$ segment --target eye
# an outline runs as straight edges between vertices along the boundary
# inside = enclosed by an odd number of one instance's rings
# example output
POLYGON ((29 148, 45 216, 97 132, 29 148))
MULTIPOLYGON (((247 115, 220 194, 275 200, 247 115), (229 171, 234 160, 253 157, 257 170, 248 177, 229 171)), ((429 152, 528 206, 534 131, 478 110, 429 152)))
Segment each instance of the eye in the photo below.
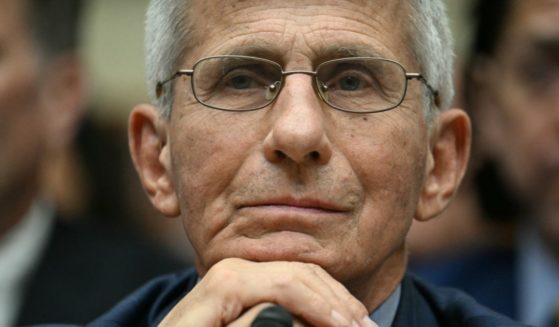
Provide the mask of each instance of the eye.
POLYGON ((274 76, 273 72, 260 65, 244 65, 241 67, 235 67, 227 70, 220 79, 219 84, 222 88, 234 91, 252 90, 259 89, 263 90, 264 88, 272 83, 274 76))
POLYGON ((378 68, 375 67, 375 62, 373 61, 370 63, 353 60, 346 61, 348 62, 333 61, 320 66, 317 75, 319 80, 325 85, 326 85, 330 93, 338 91, 351 93, 358 92, 362 92, 367 90, 378 89, 380 85, 377 75, 378 68))
POLYGON ((230 79, 228 83, 229 85, 235 89, 247 89, 251 87, 254 83, 254 82, 249 76, 243 75, 239 75, 241 76, 236 76, 230 79))
POLYGON ((345 76, 339 80, 339 88, 342 90, 349 91, 353 91, 358 90, 363 82, 360 78, 353 76, 345 76))
POLYGON ((375 77, 375 76, 366 70, 350 68, 351 69, 344 68, 336 71, 330 77, 327 82, 328 88, 332 91, 336 90, 340 91, 349 92, 354 92, 363 91, 366 89, 376 89, 380 86, 375 77))
POLYGON ((221 79, 220 83, 223 87, 232 89, 237 90, 244 90, 252 88, 259 87, 263 85, 261 81, 262 80, 261 76, 250 70, 244 69, 233 69, 225 74, 221 79))

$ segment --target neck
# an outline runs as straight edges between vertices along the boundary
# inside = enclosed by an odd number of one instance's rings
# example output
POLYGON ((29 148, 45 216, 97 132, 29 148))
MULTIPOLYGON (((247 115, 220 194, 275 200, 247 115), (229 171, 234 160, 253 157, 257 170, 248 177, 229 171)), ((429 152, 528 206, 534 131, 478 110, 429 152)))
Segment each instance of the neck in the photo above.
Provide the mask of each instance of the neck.
POLYGON ((404 244, 394 253, 377 269, 373 273, 351 281, 345 285, 351 293, 365 305, 370 313, 375 310, 393 293, 400 283, 405 273, 407 261, 407 252, 406 247, 404 244))

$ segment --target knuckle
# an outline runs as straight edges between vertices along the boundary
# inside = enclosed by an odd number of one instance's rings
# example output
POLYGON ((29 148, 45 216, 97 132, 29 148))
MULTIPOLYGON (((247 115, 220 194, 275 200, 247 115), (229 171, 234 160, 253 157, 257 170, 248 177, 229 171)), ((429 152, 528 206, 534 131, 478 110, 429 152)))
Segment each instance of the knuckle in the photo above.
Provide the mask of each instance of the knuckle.
POLYGON ((315 271, 321 271, 323 270, 321 266, 315 263, 307 263, 306 266, 314 272, 315 271))
POLYGON ((222 282, 226 280, 230 282, 234 282, 238 275, 236 272, 236 269, 234 269, 234 263, 229 259, 225 259, 215 264, 215 265, 210 268, 206 274, 205 278, 209 281, 222 282))
POLYGON ((355 298, 351 297, 351 299, 347 299, 350 307, 351 312, 355 315, 359 317, 368 316, 369 313, 362 303, 356 300, 355 298))
POLYGON ((316 275, 321 268, 320 266, 314 263, 304 263, 298 262, 293 264, 295 264, 295 269, 292 270, 296 271, 300 272, 299 273, 313 276, 316 275))
POLYGON ((275 281, 277 286, 282 289, 287 289, 294 285, 294 283, 297 283, 299 279, 296 274, 290 273, 286 273, 288 274, 282 274, 278 275, 275 281))

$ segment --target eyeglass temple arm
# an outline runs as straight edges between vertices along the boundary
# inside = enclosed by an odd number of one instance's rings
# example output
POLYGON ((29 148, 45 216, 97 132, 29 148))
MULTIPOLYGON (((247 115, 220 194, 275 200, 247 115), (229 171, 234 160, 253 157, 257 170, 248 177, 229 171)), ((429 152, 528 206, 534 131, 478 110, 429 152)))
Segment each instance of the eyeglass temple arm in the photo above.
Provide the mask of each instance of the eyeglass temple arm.
POLYGON ((163 86, 167 83, 176 78, 183 75, 190 76, 192 76, 193 72, 193 70, 180 70, 167 79, 159 82, 156 85, 156 96, 157 98, 161 97, 163 90, 163 86))
POLYGON ((413 79, 421 81, 429 90, 433 96, 434 97, 434 101, 436 106, 440 106, 440 95, 438 91, 433 88, 423 76, 422 74, 418 73, 405 73, 406 77, 408 80, 413 79))

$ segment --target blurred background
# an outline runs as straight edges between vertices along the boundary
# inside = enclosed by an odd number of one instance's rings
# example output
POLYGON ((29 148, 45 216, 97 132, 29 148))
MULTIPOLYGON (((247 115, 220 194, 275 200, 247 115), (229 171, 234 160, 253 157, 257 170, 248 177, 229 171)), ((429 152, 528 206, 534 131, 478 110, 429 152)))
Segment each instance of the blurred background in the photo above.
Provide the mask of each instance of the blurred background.
MULTIPOLYGON (((484 304, 538 326, 552 326, 543 323, 554 309, 559 307, 559 226, 548 222, 558 221, 559 183, 551 184, 558 179, 559 151, 557 115, 559 87, 559 38, 558 17, 545 17, 546 8, 525 4, 546 4, 559 13, 559 1, 523 1, 481 0, 487 22, 481 25, 476 42, 472 42, 474 0, 446 0, 455 39, 456 65, 456 107, 466 106, 474 119, 485 124, 474 125, 474 148, 471 163, 459 193, 447 211, 437 218, 425 223, 414 223, 409 238, 412 270, 440 284, 462 287, 484 304), (518 176, 523 176, 523 170, 550 173, 546 175, 533 174, 533 189, 528 189, 523 200, 495 198, 500 192, 512 189, 505 182, 503 189, 496 189, 495 178, 504 166, 487 166, 495 163, 490 160, 507 158, 512 162, 521 162, 518 176), (515 44, 520 38, 513 34, 500 35, 498 23, 508 22, 506 14, 513 15, 511 27, 500 27, 508 33, 528 30, 522 24, 533 28, 534 22, 548 22, 544 29, 546 39, 541 42, 536 32, 525 38, 526 44, 515 44), (498 116, 502 110, 503 115, 515 116, 520 124, 501 127, 507 131, 501 141, 512 140, 489 149, 484 147, 493 135, 485 133, 506 120, 498 116), (511 3, 518 7, 515 11, 502 10, 511 3), (523 19, 522 12, 533 14, 537 18, 523 19), (541 107, 530 112, 523 109, 537 105, 541 107), (469 97, 464 96, 465 85, 470 87, 469 97), (521 207, 524 201, 531 202, 529 209, 521 207), (545 217, 537 222, 529 220, 534 216, 545 217), (540 233, 545 230, 556 230, 554 234, 540 233), (493 207, 488 209, 484 206, 486 199, 493 207), (545 305, 538 305, 541 298, 546 298, 545 305), (541 178, 551 186, 542 187, 541 178), (499 71, 498 76, 492 76, 491 71, 499 71), (494 86, 485 81, 497 80, 494 86), (525 285, 516 292, 517 284, 525 285), (514 289, 512 296, 505 292, 514 289), (514 84, 517 89, 506 88, 514 84), (509 158, 508 152, 517 154, 509 158)), ((86 216, 135 231, 156 243, 181 264, 192 262, 193 255, 179 219, 167 219, 159 215, 148 202, 131 163, 127 142, 127 120, 130 109, 140 103, 148 102, 144 78, 143 22, 147 0, 87 0, 83 11, 82 42, 81 53, 84 60, 87 87, 86 115, 78 130, 76 141, 67 150, 47 159, 44 186, 47 194, 52 194, 57 212, 62 219, 79 220, 86 216)))
MULTIPOLYGON (((471 161, 460 190, 447 210, 437 218, 423 223, 414 222, 408 238, 411 271, 438 284, 462 288, 483 304, 536 326, 559 326, 559 123, 559 0, 517 1, 498 0, 484 1, 446 0, 455 41, 456 64, 455 68, 456 106, 466 108, 472 118, 474 131, 471 161), (474 22, 474 4, 479 19, 474 22)), ((20 246, 36 239, 34 234, 25 234, 20 243, 12 241, 18 230, 34 230, 34 225, 8 221, 4 239, 0 224, 0 319, 5 306, 16 313, 12 294, 14 289, 23 294, 7 276, 20 276, 21 290, 30 291, 22 308, 39 308, 39 314, 33 316, 30 309, 20 310, 19 316, 38 320, 20 320, 22 326, 47 322, 45 314, 56 312, 46 305, 58 301, 59 315, 50 315, 49 320, 85 323, 87 316, 66 303, 81 303, 93 318, 144 281, 138 279, 103 302, 99 300, 111 282, 118 286, 144 272, 146 278, 180 268, 192 262, 194 257, 179 219, 165 219, 153 209, 143 191, 128 152, 127 121, 131 107, 148 101, 144 78, 143 22, 148 0, 84 0, 79 53, 84 66, 86 87, 85 112, 72 143, 60 142, 61 151, 48 151, 32 172, 44 194, 49 196, 47 210, 40 206, 38 215, 28 208, 13 216, 24 221, 55 219, 52 229, 45 223, 41 231, 49 241, 43 250, 37 243, 37 263, 29 264, 29 276, 15 273, 2 258, 2 248, 9 244, 14 250, 11 259, 28 258, 30 252, 20 246), (77 226, 89 220, 104 226, 89 225, 77 226), (72 296, 61 296, 62 285, 72 296), (74 321, 66 319, 69 310, 76 317, 74 321), (120 233, 109 232, 105 227, 116 227, 120 233)), ((0 119, 14 131, 12 140, 53 138, 59 134, 73 134, 61 128, 44 134, 30 132, 50 125, 36 114, 30 116, 38 122, 36 126, 21 118, 24 129, 0 119)), ((4 117, 16 117, 30 92, 19 92, 18 101, 1 101, 4 117)), ((12 81, 4 77, 0 86, 0 97, 13 98, 12 81)), ((1 158, 15 158, 9 167, 19 165, 27 160, 20 155, 25 147, 16 147, 16 151, 1 158)), ((49 25, 72 20, 54 19, 35 7, 35 13, 49 25)), ((0 24, 0 33, 19 39, 10 26, 0 24)), ((52 69, 50 76, 64 76, 61 69, 52 69)), ((3 10, 0 22, 8 21, 9 11, 3 10)), ((74 115, 81 107, 77 101, 71 108, 74 115)), ((18 193, 10 186, 4 188, 9 195, 18 193)), ((64 122, 49 112, 45 117, 64 122)), ((17 63, 18 55, 4 56, 17 63)), ((62 0, 52 0, 54 4, 61 6, 62 0)), ((41 204, 38 197, 28 201, 41 204)), ((65 88, 68 94, 82 95, 65 88)))

